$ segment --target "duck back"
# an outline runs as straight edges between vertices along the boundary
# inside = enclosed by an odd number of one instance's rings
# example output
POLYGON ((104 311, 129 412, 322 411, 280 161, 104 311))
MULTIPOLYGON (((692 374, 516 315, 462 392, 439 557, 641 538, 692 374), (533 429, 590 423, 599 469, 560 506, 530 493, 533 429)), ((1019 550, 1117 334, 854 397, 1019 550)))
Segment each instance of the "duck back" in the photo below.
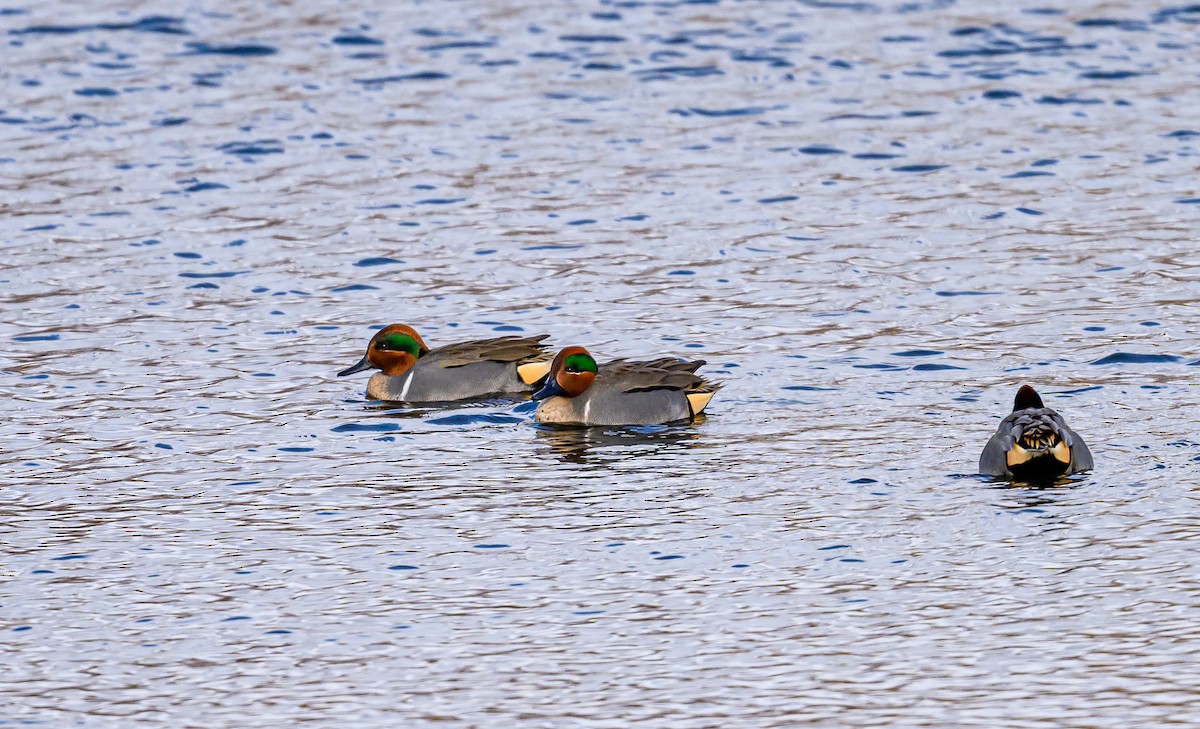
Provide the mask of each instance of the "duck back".
POLYGON ((1093 458, 1082 438, 1066 424, 1065 420, 1053 409, 1042 407, 1014 411, 1002 420, 996 432, 988 442, 980 458, 979 469, 981 474, 1030 481, 1044 481, 1094 468, 1093 458))

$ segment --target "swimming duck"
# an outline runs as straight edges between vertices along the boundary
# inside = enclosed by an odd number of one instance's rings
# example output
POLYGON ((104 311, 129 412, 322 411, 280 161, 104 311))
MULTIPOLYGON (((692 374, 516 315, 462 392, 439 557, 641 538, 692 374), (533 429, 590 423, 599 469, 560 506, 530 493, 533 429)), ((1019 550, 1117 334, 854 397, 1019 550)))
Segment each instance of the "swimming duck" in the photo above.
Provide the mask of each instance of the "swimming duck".
POLYGON ((356 364, 336 374, 341 377, 369 369, 379 369, 368 381, 367 394, 372 399, 409 402, 442 402, 469 399, 499 394, 508 395, 528 393, 550 370, 548 353, 541 342, 550 335, 527 337, 508 336, 461 342, 430 349, 415 330, 404 324, 391 324, 379 330, 371 339, 364 357, 356 364))
POLYGON ((980 474, 1010 478, 1025 481, 1050 481, 1060 476, 1093 469, 1092 455, 1081 437, 1066 425, 1064 420, 1055 410, 1045 407, 1041 398, 1031 386, 1024 385, 1018 391, 1014 399, 1013 411, 1001 421, 998 430, 987 443, 979 461, 980 474))
POLYGON ((647 425, 689 420, 704 410, 719 386, 694 373, 705 361, 685 361, 667 357, 648 361, 613 360, 600 367, 584 347, 572 346, 561 350, 554 358, 544 387, 533 394, 532 399, 540 401, 534 419, 539 422, 579 425, 647 425))

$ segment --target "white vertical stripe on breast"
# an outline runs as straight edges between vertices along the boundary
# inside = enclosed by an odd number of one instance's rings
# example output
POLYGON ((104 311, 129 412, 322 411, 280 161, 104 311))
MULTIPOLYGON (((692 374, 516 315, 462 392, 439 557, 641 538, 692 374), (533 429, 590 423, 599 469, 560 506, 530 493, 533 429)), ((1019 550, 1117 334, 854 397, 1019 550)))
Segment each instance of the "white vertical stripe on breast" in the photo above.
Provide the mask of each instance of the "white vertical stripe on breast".
POLYGON ((590 410, 592 403, 590 397, 585 403, 584 411, 583 415, 583 419, 585 423, 590 421, 590 410))
POLYGON ((406 398, 410 388, 415 372, 416 371, 411 369, 405 381, 398 400, 404 401, 406 398))

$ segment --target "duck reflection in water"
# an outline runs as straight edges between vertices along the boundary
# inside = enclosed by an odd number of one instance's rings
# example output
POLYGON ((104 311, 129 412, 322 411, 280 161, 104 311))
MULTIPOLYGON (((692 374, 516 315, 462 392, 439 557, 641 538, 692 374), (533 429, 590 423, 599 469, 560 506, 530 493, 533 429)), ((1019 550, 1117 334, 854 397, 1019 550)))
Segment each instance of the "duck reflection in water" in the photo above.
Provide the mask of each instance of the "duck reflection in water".
POLYGON ((631 456, 658 455, 672 451, 677 452, 700 445, 703 435, 694 426, 704 422, 704 415, 698 415, 691 425, 602 427, 583 428, 553 424, 539 424, 534 428, 537 444, 566 463, 605 469, 612 461, 626 459, 631 456))
POLYGON ((1066 507, 1078 506, 1081 502, 1080 494, 1072 489, 1081 479, 1063 477, 1052 483, 1038 483, 1018 482, 998 483, 993 486, 998 492, 996 506, 1003 510, 1015 513, 1032 513, 1045 524, 1050 525, 1066 524, 1070 521, 1066 507))

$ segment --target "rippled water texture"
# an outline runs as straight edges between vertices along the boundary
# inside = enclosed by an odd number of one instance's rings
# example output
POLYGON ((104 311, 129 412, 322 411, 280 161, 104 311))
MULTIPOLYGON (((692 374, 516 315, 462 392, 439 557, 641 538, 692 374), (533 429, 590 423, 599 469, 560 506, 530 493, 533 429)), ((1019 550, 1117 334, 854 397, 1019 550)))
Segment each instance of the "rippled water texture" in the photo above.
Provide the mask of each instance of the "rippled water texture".
POLYGON ((59 2, 0 9, 0 397, 0 655, 0 722, 64 726, 351 726, 767 726, 1108 727, 1196 725, 1200 630, 1197 274, 1200 6, 1066 3, 1020 8, 994 2, 333 2, 59 2), (554 342, 586 344, 599 358, 672 354, 704 358, 725 387, 694 426, 584 432, 539 429, 527 404, 494 401, 447 409, 401 409, 364 400, 365 377, 333 377, 361 357, 372 326, 396 320, 416 325, 431 345, 503 332, 550 333, 554 342), (1090 443, 1097 470, 1048 489, 993 483, 973 475, 979 452, 1023 382, 1033 383, 1090 443))

